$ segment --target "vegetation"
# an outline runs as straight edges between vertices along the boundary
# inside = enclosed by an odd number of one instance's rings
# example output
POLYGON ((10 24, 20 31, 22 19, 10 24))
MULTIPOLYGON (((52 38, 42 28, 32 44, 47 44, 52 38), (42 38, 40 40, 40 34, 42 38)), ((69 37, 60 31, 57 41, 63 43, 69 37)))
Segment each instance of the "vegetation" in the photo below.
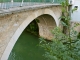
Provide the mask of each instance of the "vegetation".
POLYGON ((38 25, 37 23, 40 22, 36 19, 34 20, 28 25, 27 30, 29 32, 33 34, 38 36, 39 34, 37 33, 39 32, 38 28, 39 30, 38 25))
MULTIPOLYGON (((45 52, 44 57, 48 59, 46 60, 80 60, 80 37, 79 39, 80 33, 76 32, 74 29, 74 27, 78 26, 80 24, 75 24, 75 26, 71 28, 70 26, 70 22, 71 18, 70 20, 70 14, 68 13, 70 13, 68 9, 69 5, 68 0, 64 0, 66 1, 61 3, 62 5, 62 16, 60 17, 62 25, 63 25, 63 31, 58 27, 54 28, 52 31, 52 32, 54 36, 52 41, 50 42, 45 41, 43 38, 40 38, 41 42, 40 40, 40 46, 44 48, 45 50, 45 52)), ((76 10, 77 9, 73 9, 72 11, 76 10)))

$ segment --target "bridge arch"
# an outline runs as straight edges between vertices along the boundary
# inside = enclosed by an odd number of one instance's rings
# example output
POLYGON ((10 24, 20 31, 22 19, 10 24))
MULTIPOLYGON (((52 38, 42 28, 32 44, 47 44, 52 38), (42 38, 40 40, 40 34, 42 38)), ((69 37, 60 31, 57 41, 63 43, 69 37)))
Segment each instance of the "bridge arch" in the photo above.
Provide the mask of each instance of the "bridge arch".
MULTIPOLYGON (((47 25, 49 21, 48 20, 52 21, 51 24, 56 26, 53 26, 54 27, 59 25, 59 22, 58 19, 52 10, 49 9, 46 9, 42 11, 41 10, 33 12, 32 14, 25 19, 19 27, 17 28, 17 30, 14 32, 14 34, 10 40, 9 43, 8 43, 6 48, 1 58, 1 60, 7 60, 9 56, 10 53, 13 47, 21 34, 24 30, 34 19, 39 19, 41 21, 41 23, 38 23, 39 26, 39 32, 41 37, 42 36, 44 37, 47 38, 48 36, 44 36, 45 33, 41 33, 42 30, 44 32, 45 27, 48 33, 47 34, 51 32, 49 32, 50 30, 47 30, 48 29, 51 27, 51 25, 50 26, 49 25, 47 25), (43 23, 43 19, 45 23, 43 23), (49 28, 46 28, 47 27, 49 26, 49 28), (44 26, 46 24, 46 26, 44 26), (53 24, 52 24, 53 21, 53 24), (47 24, 46 23, 47 22, 47 24), (50 18, 50 19, 49 19, 50 18), (47 21, 46 20, 47 20, 47 21), (46 21, 46 22, 45 22, 46 21), (54 23, 55 22, 55 23, 54 23)), ((52 28, 51 28, 52 29, 52 28)), ((50 35, 49 36, 50 36, 50 35)))

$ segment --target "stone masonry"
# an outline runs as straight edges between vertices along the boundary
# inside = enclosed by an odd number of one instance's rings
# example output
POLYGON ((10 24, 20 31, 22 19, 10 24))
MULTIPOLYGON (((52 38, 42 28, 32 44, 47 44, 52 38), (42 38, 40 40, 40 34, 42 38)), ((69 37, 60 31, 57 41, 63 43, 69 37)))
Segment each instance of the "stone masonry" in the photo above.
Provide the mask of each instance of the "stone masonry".
POLYGON ((32 6, 26 7, 27 6, 21 7, 11 8, 7 10, 1 10, 0 13, 0 60, 7 60, 10 53, 17 40, 23 31, 30 23, 31 22, 35 19, 37 19, 41 22, 39 24, 38 22, 39 30, 39 35, 47 39, 52 39, 53 35, 52 36, 51 31, 54 27, 59 26, 59 18, 61 14, 61 6, 59 5, 45 4, 47 5, 40 5, 34 6, 30 7, 32 6))

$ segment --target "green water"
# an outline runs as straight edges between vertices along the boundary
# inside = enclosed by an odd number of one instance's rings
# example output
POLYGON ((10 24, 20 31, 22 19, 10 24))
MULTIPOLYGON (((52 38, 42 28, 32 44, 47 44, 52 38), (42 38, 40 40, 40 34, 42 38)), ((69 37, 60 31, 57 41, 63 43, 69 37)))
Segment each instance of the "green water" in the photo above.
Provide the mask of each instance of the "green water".
POLYGON ((44 51, 39 45, 39 38, 36 36, 35 36, 32 34, 26 31, 24 31, 19 38, 14 47, 11 53, 10 54, 9 58, 7 59, 10 60, 47 60, 43 57, 44 51))

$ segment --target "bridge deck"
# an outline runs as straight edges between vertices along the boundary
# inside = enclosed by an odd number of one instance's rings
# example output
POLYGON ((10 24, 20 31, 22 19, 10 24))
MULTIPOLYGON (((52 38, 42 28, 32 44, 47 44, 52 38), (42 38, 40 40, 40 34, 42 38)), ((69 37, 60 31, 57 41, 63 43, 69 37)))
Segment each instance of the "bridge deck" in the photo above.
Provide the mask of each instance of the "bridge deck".
MULTIPOLYGON (((39 4, 35 3, 37 4, 29 5, 17 6, 12 8, 4 9, 0 9, 0 16, 4 16, 3 15, 15 13, 24 11, 37 9, 40 8, 44 8, 54 6, 59 6, 61 4, 53 4, 49 3, 45 4, 46 3, 39 4)), ((9 4, 9 6, 10 6, 10 5, 9 4)))
POLYGON ((43 35, 47 34, 46 35, 48 34, 47 38, 48 37, 50 36, 49 30, 47 29, 52 29, 52 27, 56 26, 54 25, 56 23, 51 23, 54 22, 56 22, 57 27, 58 26, 58 22, 59 22, 58 18, 60 17, 61 13, 61 6, 58 4, 53 4, 47 3, 49 4, 43 4, 28 6, 17 7, 6 9, 1 9, 0 12, 0 60, 2 59, 3 60, 7 60, 8 56, 9 56, 10 52, 18 38, 22 32, 28 25, 28 24, 36 18, 40 16, 42 17, 38 18, 39 19, 41 20, 41 24, 38 25, 42 25, 39 27, 43 30, 39 30, 42 31, 45 33, 41 33, 42 35, 45 34, 43 35), (48 31, 47 33, 44 32, 45 30, 45 28, 48 26, 50 27, 46 29, 46 31, 48 31), (52 21, 50 24, 54 24, 53 25, 49 25, 49 24, 50 21, 52 21), (47 17, 49 16, 52 18, 47 17), (45 15, 46 13, 47 15, 48 16, 45 15), (48 23, 46 23, 47 20, 48 23), (9 14, 11 15, 6 15, 9 14), (46 25, 45 27, 43 26, 46 25))

